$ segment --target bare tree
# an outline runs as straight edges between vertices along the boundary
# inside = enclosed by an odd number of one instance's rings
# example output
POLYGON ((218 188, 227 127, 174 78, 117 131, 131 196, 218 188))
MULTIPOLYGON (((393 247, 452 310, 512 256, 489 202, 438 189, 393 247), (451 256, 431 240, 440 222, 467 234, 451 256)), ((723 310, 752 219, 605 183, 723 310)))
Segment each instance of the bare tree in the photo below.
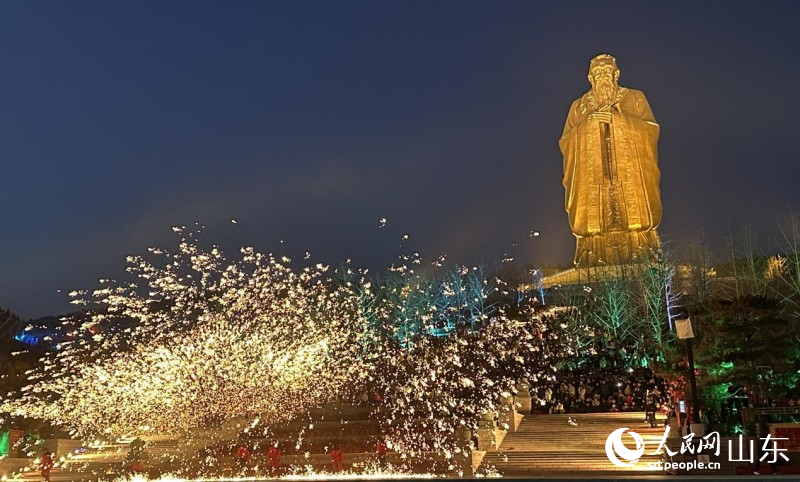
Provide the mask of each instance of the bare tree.
POLYGON ((712 264, 713 262, 711 254, 708 249, 708 240, 703 230, 687 245, 687 260, 688 264, 685 268, 685 285, 690 296, 698 305, 705 305, 711 298, 713 294, 713 287, 712 283, 715 272, 712 264))
POLYGON ((635 311, 633 318, 637 324, 636 328, 639 333, 641 352, 663 356, 667 342, 671 339, 672 333, 671 311, 678 302, 678 294, 673 291, 673 281, 675 277, 676 269, 671 257, 663 252, 651 257, 650 262, 644 262, 634 265, 633 290, 636 294, 637 306, 632 307, 635 311))
POLYGON ((628 285, 627 279, 609 276, 598 278, 592 287, 587 287, 592 293, 586 306, 589 320, 606 335, 605 339, 597 340, 605 347, 626 345, 634 326, 631 316, 631 291, 628 285))
POLYGON ((730 234, 728 238, 728 246, 730 254, 735 284, 736 298, 747 296, 764 296, 767 291, 767 287, 764 276, 766 266, 764 253, 758 241, 757 234, 751 226, 746 226, 737 234, 730 234))

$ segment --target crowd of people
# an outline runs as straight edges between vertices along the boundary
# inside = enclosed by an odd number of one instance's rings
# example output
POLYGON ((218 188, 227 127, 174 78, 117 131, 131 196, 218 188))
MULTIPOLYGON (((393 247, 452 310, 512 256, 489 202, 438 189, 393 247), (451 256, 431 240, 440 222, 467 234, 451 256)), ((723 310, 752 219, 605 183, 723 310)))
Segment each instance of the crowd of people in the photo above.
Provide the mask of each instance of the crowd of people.
POLYGON ((553 367, 541 373, 530 382, 532 414, 561 414, 603 412, 643 411, 648 413, 666 409, 670 394, 668 382, 648 368, 639 366, 624 350, 597 353, 592 350, 574 351, 565 356, 564 340, 551 331, 545 331, 539 336, 545 359, 561 359, 560 368, 553 367))
POLYGON ((666 388, 664 380, 646 368, 611 370, 589 366, 560 372, 545 379, 537 381, 531 386, 532 412, 554 414, 600 412, 645 411, 653 405, 659 410, 664 402, 666 388))

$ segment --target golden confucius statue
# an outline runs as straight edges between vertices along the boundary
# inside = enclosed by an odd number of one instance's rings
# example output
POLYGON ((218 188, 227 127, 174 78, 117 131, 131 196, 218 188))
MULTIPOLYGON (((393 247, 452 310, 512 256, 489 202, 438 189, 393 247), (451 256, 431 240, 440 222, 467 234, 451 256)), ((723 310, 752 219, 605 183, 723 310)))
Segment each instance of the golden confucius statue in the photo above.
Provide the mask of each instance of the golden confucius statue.
POLYGON ((657 143, 660 129, 642 91, 624 88, 618 85, 619 70, 613 56, 604 54, 591 59, 588 78, 592 88, 572 103, 559 144, 563 156, 565 205, 572 231, 577 239, 575 263, 582 266, 589 266, 627 263, 637 258, 646 257, 660 249, 660 244, 656 229, 661 221, 662 209, 659 186, 660 174, 657 159, 657 143))

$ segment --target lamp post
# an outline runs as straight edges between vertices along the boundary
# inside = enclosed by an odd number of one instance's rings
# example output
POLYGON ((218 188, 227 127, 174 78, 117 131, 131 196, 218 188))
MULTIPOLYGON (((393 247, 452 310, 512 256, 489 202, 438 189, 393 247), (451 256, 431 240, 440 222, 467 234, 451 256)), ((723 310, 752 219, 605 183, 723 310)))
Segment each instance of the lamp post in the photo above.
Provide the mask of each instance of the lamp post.
POLYGON ((678 338, 686 340, 687 348, 687 354, 689 365, 689 370, 690 382, 692 393, 692 419, 688 421, 691 423, 699 423, 699 402, 695 372, 693 345, 692 341, 694 336, 690 318, 675 320, 675 324, 678 338))

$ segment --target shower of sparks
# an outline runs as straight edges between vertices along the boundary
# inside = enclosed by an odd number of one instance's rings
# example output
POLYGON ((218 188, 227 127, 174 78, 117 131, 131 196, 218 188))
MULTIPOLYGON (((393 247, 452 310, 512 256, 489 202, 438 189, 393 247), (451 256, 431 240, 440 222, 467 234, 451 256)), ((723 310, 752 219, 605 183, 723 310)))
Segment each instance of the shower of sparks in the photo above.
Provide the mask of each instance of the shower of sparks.
POLYGON ((405 479, 427 479, 436 478, 437 474, 418 474, 388 469, 368 472, 359 472, 345 471, 337 473, 308 471, 294 474, 288 474, 273 478, 263 477, 233 477, 211 478, 184 478, 169 476, 163 476, 155 479, 151 479, 141 476, 136 476, 117 479, 113 482, 254 482, 266 480, 290 480, 294 481, 313 480, 366 480, 405 479))
POLYGON ((497 405, 498 399, 516 394, 516 384, 521 380, 543 378, 554 369, 558 359, 548 359, 536 334, 542 325, 513 323, 500 312, 480 322, 481 327, 473 331, 464 330, 442 338, 420 338, 412 346, 386 353, 382 362, 383 385, 386 390, 384 428, 396 450, 412 454, 430 452, 440 453, 453 464, 449 469, 453 470, 460 458, 468 455, 463 449, 467 446, 470 434, 475 434, 482 414, 505 409, 497 405))
MULTIPOLYGON (((175 228, 180 239, 176 250, 150 248, 147 255, 127 257, 130 281, 101 280, 99 289, 69 293, 83 310, 62 320, 60 341, 37 369, 29 372, 29 386, 0 400, 0 412, 46 420, 85 436, 187 435, 238 417, 249 417, 251 434, 259 428, 266 437, 272 427, 304 417, 314 407, 341 400, 377 400, 371 418, 377 421, 390 450, 401 453, 405 461, 434 454, 442 473, 458 473, 469 461, 469 444, 482 417, 502 409, 497 400, 510 398, 520 381, 546 379, 566 357, 574 357, 576 343, 565 330, 558 334, 565 347, 563 353, 544 355, 542 332, 549 329, 534 312, 533 303, 518 306, 512 320, 495 301, 516 288, 497 278, 489 279, 481 268, 460 266, 429 276, 415 270, 424 260, 418 252, 406 253, 384 275, 367 277, 367 270, 353 270, 349 259, 338 271, 311 260, 311 253, 304 253, 302 267, 293 266, 291 259, 243 247, 235 260, 227 259, 217 246, 204 247, 184 226, 175 228)), ((329 474, 306 472, 294 476, 311 479, 357 478, 351 473, 329 474)), ((410 474, 365 470, 361 478, 410 478, 410 474)), ((445 255, 424 263, 442 268, 445 255)), ((221 475, 210 467, 198 473, 207 476, 221 475)), ((302 451, 302 431, 295 448, 302 451)))
POLYGON ((42 367, 28 375, 32 382, 19 398, 8 400, 0 408, 10 413, 48 420, 82 434, 127 435, 149 433, 180 433, 248 413, 259 413, 263 419, 274 423, 290 419, 309 407, 337 397, 345 381, 358 380, 361 363, 357 356, 363 332, 357 294, 351 284, 335 284, 325 275, 329 267, 319 264, 293 270, 290 259, 261 254, 245 247, 238 261, 229 262, 218 248, 201 249, 190 234, 183 237, 175 253, 151 247, 149 257, 128 257, 128 269, 136 281, 125 283, 101 280, 102 287, 90 293, 72 292, 76 304, 87 307, 87 314, 63 320, 66 338, 52 358, 43 359, 42 367))

